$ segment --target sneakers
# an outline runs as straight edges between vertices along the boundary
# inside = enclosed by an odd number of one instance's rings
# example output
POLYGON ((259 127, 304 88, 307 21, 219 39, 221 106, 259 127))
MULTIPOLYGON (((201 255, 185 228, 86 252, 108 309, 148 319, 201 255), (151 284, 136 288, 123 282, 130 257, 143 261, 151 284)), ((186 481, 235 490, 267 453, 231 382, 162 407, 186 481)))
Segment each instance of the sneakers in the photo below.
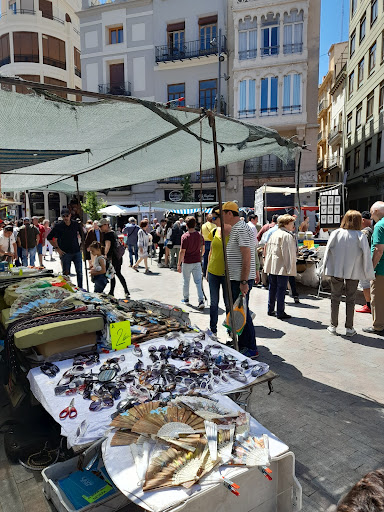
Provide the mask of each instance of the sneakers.
POLYGON ((166 266, 162 263, 158 263, 158 267, 160 268, 164 268, 166 266))
POLYGON ((327 330, 330 334, 337 335, 337 331, 335 326, 331 325, 327 327, 327 330))
POLYGON ((128 290, 125 294, 125 298, 128 299, 130 299, 130 293, 128 290))
POLYGON ((365 313, 371 313, 371 307, 370 309, 366 303, 364 306, 360 307, 355 309, 356 312, 365 313))
POLYGON ((384 334, 384 329, 382 330, 376 330, 372 327, 368 327, 366 328, 362 328, 362 331, 368 333, 375 334, 383 336, 384 334))
POLYGON ((148 269, 146 269, 144 273, 145 274, 152 274, 152 271, 148 269))
POLYGON ((346 336, 352 336, 356 334, 356 330, 354 328, 348 329, 350 328, 346 328, 346 336))
POLYGON ((189 299, 182 299, 181 302, 182 304, 189 305, 189 299))
POLYGON ((201 310, 205 309, 205 305, 204 301, 200 301, 202 302, 199 302, 198 307, 199 310, 201 310))
POLYGON ((240 349, 240 353, 246 357, 253 359, 256 359, 259 355, 258 351, 257 349, 253 349, 245 348, 245 347, 240 349))
POLYGON ((296 303, 296 304, 300 303, 300 301, 298 296, 294 296, 293 299, 294 297, 294 303, 296 303))
POLYGON ((269 311, 267 312, 268 316, 276 316, 276 315, 275 311, 271 311, 270 313, 269 311))
POLYGON ((284 312, 284 313, 280 315, 276 315, 278 319, 283 320, 289 319, 292 318, 291 315, 289 315, 284 312))

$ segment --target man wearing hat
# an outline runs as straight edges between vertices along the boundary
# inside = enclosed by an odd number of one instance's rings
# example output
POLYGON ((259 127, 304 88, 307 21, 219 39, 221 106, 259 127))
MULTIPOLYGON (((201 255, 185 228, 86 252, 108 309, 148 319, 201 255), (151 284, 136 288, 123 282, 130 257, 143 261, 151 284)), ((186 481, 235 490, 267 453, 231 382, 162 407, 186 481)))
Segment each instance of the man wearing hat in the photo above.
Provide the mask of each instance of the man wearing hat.
MULTIPOLYGON (((365 313, 371 313, 371 302, 370 285, 370 281, 363 280, 358 282, 363 291, 364 296, 366 303, 364 306, 360 306, 356 308, 356 312, 365 313)), ((372 227, 372 223, 371 216, 369 211, 363 211, 362 214, 362 231, 366 236, 370 247, 371 247, 373 230, 372 227)))
POLYGON ((248 225, 244 222, 240 222, 239 209, 237 203, 230 201, 223 204, 222 209, 223 211, 224 223, 232 226, 226 250, 233 302, 241 294, 246 298, 247 308, 247 313, 246 324, 241 335, 239 337, 239 351, 248 357, 256 357, 258 354, 256 343, 255 331, 249 309, 248 305, 250 292, 256 277, 255 246, 253 235, 248 225))
POLYGON ((18 246, 22 248, 22 262, 23 266, 28 266, 28 255, 29 257, 29 262, 30 266, 35 266, 35 261, 37 245, 39 240, 40 234, 39 230, 34 226, 30 224, 30 218, 25 216, 23 226, 20 227, 17 238, 17 242, 18 246))
POLYGON ((47 239, 49 240, 58 253, 61 259, 64 275, 69 275, 70 273, 71 262, 73 262, 76 270, 78 287, 82 288, 83 283, 82 266, 82 258, 80 250, 80 245, 82 234, 82 228, 81 223, 71 220, 71 215, 68 208, 62 208, 61 215, 62 220, 56 223, 48 235, 47 239))
POLYGON ((0 237, 0 261, 6 261, 12 264, 12 261, 17 259, 17 247, 15 238, 13 234, 13 226, 9 225, 5 226, 0 237))

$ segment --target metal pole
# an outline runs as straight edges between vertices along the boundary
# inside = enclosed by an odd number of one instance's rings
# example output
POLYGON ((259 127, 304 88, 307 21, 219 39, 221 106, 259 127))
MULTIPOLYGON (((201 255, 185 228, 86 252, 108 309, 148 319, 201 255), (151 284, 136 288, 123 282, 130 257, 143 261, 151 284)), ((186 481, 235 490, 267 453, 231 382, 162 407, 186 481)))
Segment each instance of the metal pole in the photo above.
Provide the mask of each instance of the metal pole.
POLYGON ((217 190, 220 214, 221 234, 222 243, 225 267, 225 280, 226 290, 228 295, 230 315, 231 324, 233 341, 235 350, 239 351, 238 339, 234 323, 233 312, 233 302, 230 279, 229 274, 224 231, 224 222, 222 206, 222 200, 220 176, 220 170, 218 156, 217 142, 215 120, 215 115, 209 111, 208 115, 209 123, 212 130, 215 165, 217 190))
MULTIPOLYGON (((87 266, 86 252, 84 235, 82 223, 81 221, 81 238, 83 251, 83 255, 85 270, 86 282, 87 290, 89 293, 89 284, 87 266)), ((77 192, 77 196, 79 208, 80 208, 80 198, 78 180, 78 176, 74 175, 74 179, 76 183, 77 192)))
POLYGON ((218 77, 217 92, 216 111, 219 115, 221 112, 221 29, 219 29, 218 42, 218 77))

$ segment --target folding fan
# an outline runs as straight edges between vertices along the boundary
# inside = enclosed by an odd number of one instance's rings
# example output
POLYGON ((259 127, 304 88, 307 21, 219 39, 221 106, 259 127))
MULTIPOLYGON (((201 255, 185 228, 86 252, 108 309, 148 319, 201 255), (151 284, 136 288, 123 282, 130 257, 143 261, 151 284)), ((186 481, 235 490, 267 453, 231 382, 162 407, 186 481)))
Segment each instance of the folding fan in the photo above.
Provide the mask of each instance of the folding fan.
POLYGON ((205 398, 201 397, 185 396, 181 396, 172 401, 175 403, 181 403, 189 408, 195 412, 199 416, 207 420, 212 420, 224 417, 234 417, 238 416, 238 412, 229 410, 218 405, 215 401, 205 398))
POLYGON ((234 426, 227 430, 218 430, 217 439, 217 449, 219 458, 221 459, 223 463, 227 463, 227 462, 231 457, 234 439, 235 426, 234 426))
POLYGON ((207 440, 208 440, 208 446, 210 454, 210 456, 213 461, 217 460, 218 455, 217 444, 217 425, 214 423, 210 421, 205 420, 204 422, 207 440))
POLYGON ((111 446, 124 446, 129 445, 133 443, 136 443, 140 435, 129 432, 131 431, 118 430, 114 435, 111 441, 111 446))
POLYGON ((170 448, 162 453, 157 457, 152 458, 145 477, 145 482, 143 486, 144 491, 161 488, 182 485, 187 488, 192 486, 196 482, 204 475, 213 469, 213 467, 220 461, 214 461, 210 458, 206 439, 202 439, 194 452, 184 452, 174 448, 170 448))
POLYGON ((144 417, 153 409, 157 409, 160 405, 160 401, 153 401, 151 402, 143 403, 130 409, 114 418, 110 426, 117 428, 121 428, 130 429, 140 418, 144 417))
POLYGON ((178 437, 179 433, 193 433, 197 430, 204 430, 204 420, 188 409, 170 406, 168 407, 161 407, 152 410, 144 417, 140 419, 132 425, 131 430, 136 433, 143 434, 152 434, 160 436, 173 437, 178 437))
POLYGON ((264 434, 261 438, 250 436, 246 438, 241 438, 234 442, 233 449, 232 459, 228 464, 237 465, 254 466, 269 465, 270 461, 269 450, 269 440, 268 435, 264 434))

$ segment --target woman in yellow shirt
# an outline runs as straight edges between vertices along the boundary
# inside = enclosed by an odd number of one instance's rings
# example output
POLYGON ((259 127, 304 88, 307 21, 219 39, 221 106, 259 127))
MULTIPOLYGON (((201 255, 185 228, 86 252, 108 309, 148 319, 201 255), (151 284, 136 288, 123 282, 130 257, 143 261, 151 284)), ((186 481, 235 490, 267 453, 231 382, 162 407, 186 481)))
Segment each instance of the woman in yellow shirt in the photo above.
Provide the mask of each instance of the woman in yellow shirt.
MULTIPOLYGON (((211 241, 211 245, 208 259, 207 276, 210 292, 210 330, 217 335, 218 309, 220 290, 220 286, 222 287, 225 306, 227 313, 229 310, 229 304, 225 281, 225 266, 222 243, 221 233, 219 208, 215 207, 212 212, 212 221, 216 228, 212 230, 209 236, 211 241)), ((225 243, 228 244, 229 235, 231 230, 231 226, 225 223, 224 227, 225 243)))

